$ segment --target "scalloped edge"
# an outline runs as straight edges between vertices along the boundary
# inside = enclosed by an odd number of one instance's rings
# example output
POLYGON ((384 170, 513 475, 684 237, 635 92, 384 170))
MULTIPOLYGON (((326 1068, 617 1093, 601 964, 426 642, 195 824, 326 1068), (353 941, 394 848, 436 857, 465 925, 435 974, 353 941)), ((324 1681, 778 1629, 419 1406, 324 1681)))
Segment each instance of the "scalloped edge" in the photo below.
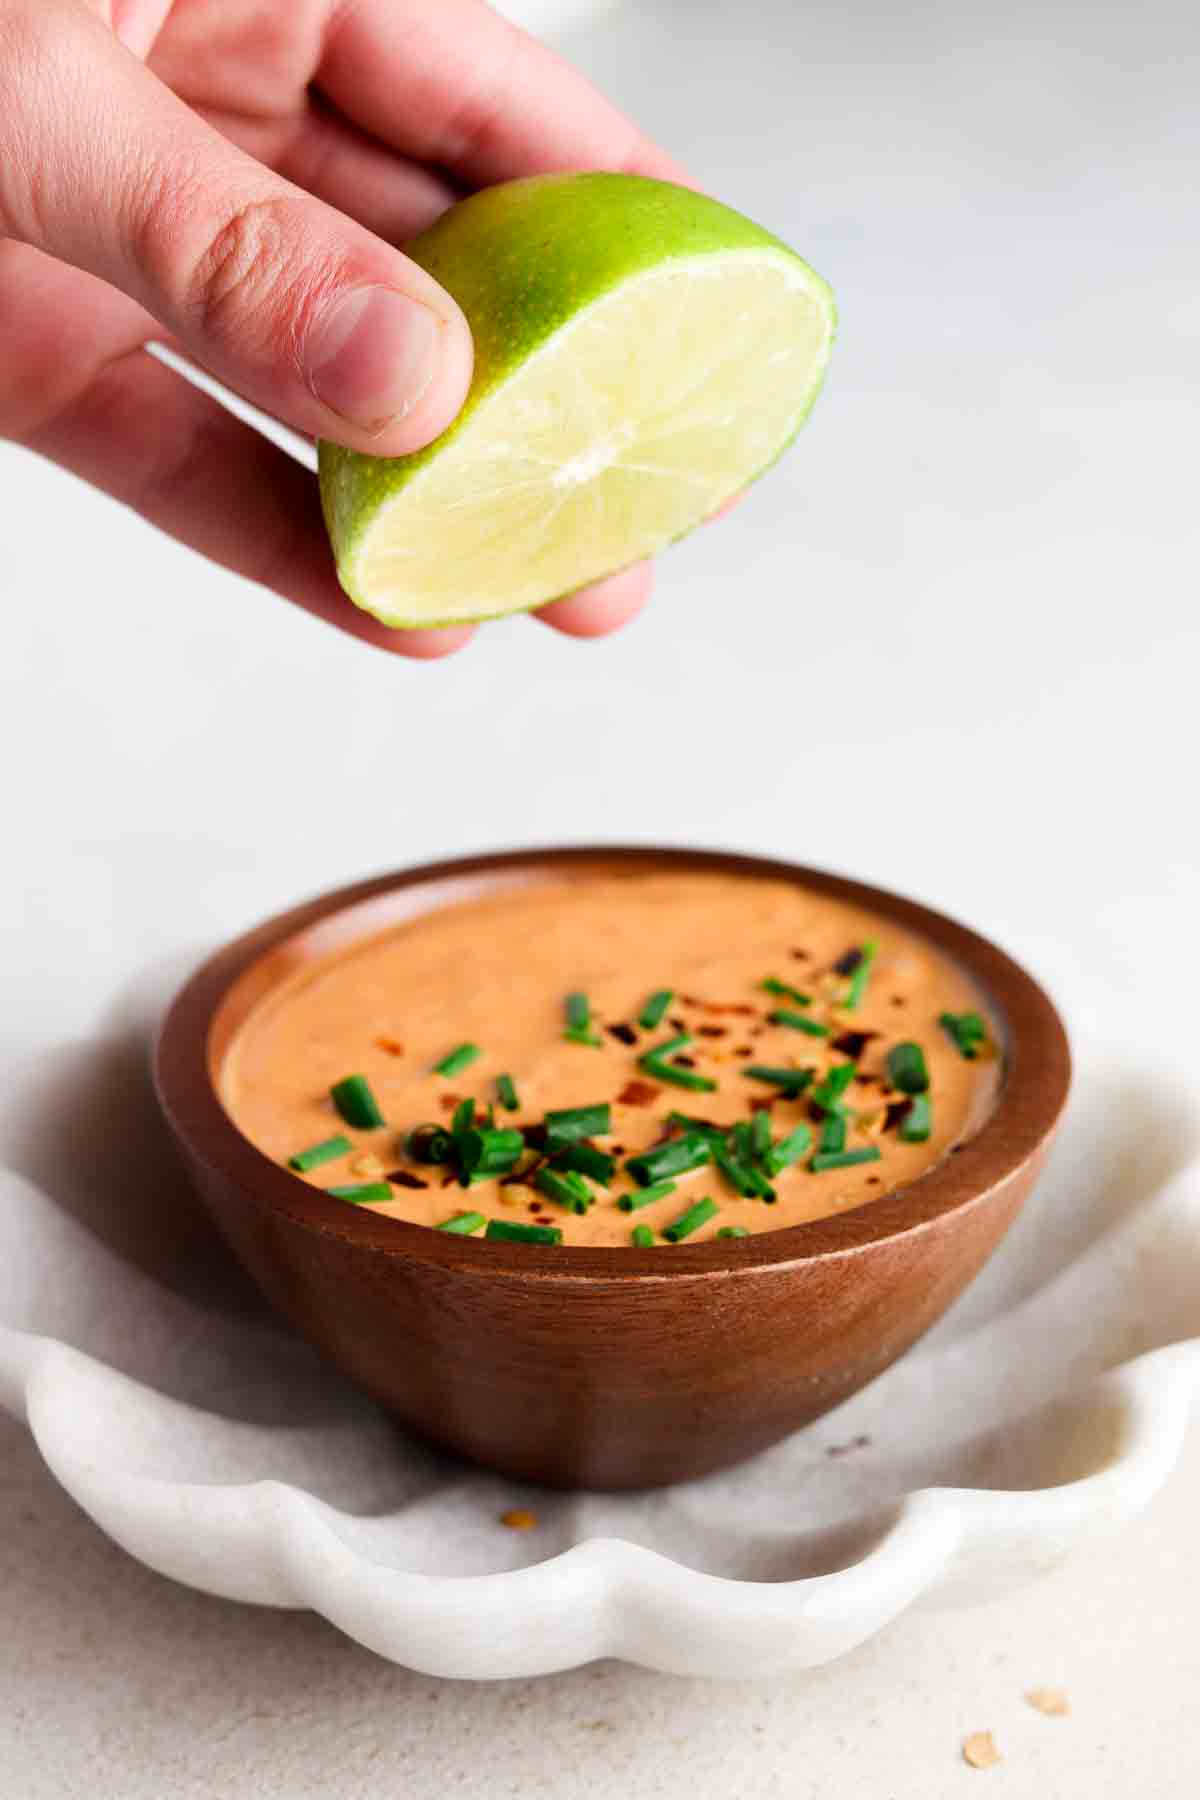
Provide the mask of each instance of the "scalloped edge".
POLYGON ((915 1603, 959 1603, 993 1596, 1056 1565, 1075 1548, 1114 1529, 1149 1503, 1177 1462, 1200 1383, 1200 1337, 1159 1348, 1096 1378, 1078 1391, 1114 1423, 1112 1460, 1094 1473, 1061 1486, 1030 1491, 930 1488, 913 1491, 893 1508, 891 1524, 869 1554, 843 1570, 784 1583, 752 1582, 705 1574, 624 1540, 596 1537, 532 1567, 480 1577, 432 1577, 389 1568, 352 1552, 336 1530, 343 1513, 296 1487, 273 1481, 233 1485, 172 1483, 102 1467, 71 1446, 76 1377, 98 1375, 130 1395, 153 1391, 56 1340, 0 1327, 0 1406, 25 1419, 52 1474, 96 1524, 135 1558, 166 1577, 214 1595, 255 1604, 311 1609, 379 1656, 426 1674, 463 1680, 538 1676, 610 1656, 666 1673, 712 1677, 773 1676, 831 1661, 867 1639, 915 1603))

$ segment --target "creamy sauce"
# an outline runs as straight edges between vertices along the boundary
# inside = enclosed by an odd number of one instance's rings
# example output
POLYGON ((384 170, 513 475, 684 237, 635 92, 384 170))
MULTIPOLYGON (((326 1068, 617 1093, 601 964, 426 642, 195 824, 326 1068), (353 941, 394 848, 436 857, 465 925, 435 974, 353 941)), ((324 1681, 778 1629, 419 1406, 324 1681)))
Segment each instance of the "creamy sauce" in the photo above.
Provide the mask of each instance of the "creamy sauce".
POLYGON ((703 1196, 717 1201, 719 1214, 687 1239, 701 1242, 728 1225, 770 1231, 857 1207, 918 1176, 982 1123, 999 1084, 993 1027, 979 993, 961 970, 919 937, 841 902, 782 882, 733 875, 681 873, 557 882, 440 909, 306 969, 254 1008, 231 1046, 220 1075, 223 1104, 243 1134, 277 1163, 341 1131, 353 1142, 351 1152, 296 1179, 324 1188, 374 1180, 398 1170, 427 1187, 396 1186, 375 1211, 431 1227, 466 1209, 494 1218, 561 1227, 566 1244, 628 1247, 635 1224, 661 1230, 703 1196), (753 1116, 751 1102, 770 1100, 771 1135, 778 1140, 807 1120, 816 1146, 821 1130, 807 1094, 792 1099, 744 1073, 748 1065, 814 1067, 818 1075, 852 1059, 858 1072, 845 1094, 849 1150, 878 1145, 881 1160, 819 1173, 809 1170, 811 1152, 773 1178, 778 1203, 738 1196, 712 1165, 681 1175, 674 1193, 630 1215, 616 1201, 636 1186, 622 1163, 661 1139, 673 1109, 724 1126, 753 1116), (532 1187, 489 1180, 464 1189, 442 1168, 414 1163, 405 1152, 406 1133, 426 1121, 448 1125, 456 1101, 495 1102, 500 1073, 511 1074, 521 1105, 515 1113, 496 1106, 496 1127, 537 1125, 547 1110, 612 1102, 612 1133, 595 1144, 618 1155, 618 1176, 582 1217, 569 1213, 532 1187), (901 1142, 897 1115, 906 1098, 887 1083, 887 1051, 902 1040, 921 1044, 930 1076, 933 1133, 925 1143, 901 1142), (695 1036, 685 1053, 718 1090, 699 1093, 660 1083, 637 1068, 639 1055, 683 1029, 695 1036), (331 1085, 356 1072, 367 1078, 388 1124, 357 1131, 341 1122, 330 1098, 331 1085), (769 1021, 769 1013, 793 1004, 762 989, 769 976, 813 997, 804 1014, 831 1028, 821 1039, 769 1021), (966 1060, 938 1019, 942 1012, 979 1011, 988 1021, 989 1043, 978 1060, 966 1060), (833 965, 869 938, 879 945, 859 1006, 841 1010, 848 980, 833 965), (590 1000, 599 1048, 564 1040, 564 997, 582 989, 590 1000), (651 992, 667 987, 675 994, 661 1025, 625 1043, 607 1028, 632 1026, 651 992), (432 1066, 463 1041, 482 1047, 479 1058, 456 1077, 438 1076, 432 1066), (618 1099, 634 1080, 657 1090, 634 1105, 618 1099))

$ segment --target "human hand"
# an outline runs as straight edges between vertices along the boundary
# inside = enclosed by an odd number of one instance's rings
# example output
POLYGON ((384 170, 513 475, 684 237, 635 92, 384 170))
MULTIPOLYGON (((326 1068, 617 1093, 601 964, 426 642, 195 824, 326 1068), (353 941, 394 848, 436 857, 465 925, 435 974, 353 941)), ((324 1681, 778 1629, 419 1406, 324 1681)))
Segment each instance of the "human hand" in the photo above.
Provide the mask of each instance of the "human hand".
MULTIPOLYGON (((147 341, 167 343, 293 429, 385 456, 412 452, 440 434, 457 414, 471 378, 471 334, 453 299, 393 245, 416 234, 465 189, 547 170, 601 168, 680 180, 680 171, 564 62, 475 0, 0 0, 0 433, 64 465, 195 549, 367 641, 412 657, 437 657, 462 646, 473 629, 392 632, 348 602, 337 586, 312 479, 296 462, 144 351, 147 341)), ((585 638, 613 630, 641 608, 650 587, 645 563, 542 609, 541 619, 585 638)))

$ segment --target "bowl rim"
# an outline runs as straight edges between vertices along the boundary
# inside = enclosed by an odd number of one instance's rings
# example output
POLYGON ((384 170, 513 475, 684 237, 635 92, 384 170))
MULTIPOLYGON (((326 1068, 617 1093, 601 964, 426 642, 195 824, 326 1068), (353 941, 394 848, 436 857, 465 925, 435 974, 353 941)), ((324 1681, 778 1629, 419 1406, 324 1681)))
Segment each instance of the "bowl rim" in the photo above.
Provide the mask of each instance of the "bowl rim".
POLYGON ((1049 996, 1026 970, 991 940, 924 903, 840 874, 748 852, 646 844, 565 844, 474 853, 414 865, 332 889, 272 916, 224 945, 201 965, 172 999, 152 1053, 155 1092, 172 1131, 191 1157, 262 1209, 303 1229, 352 1246, 476 1276, 492 1271, 545 1280, 670 1280, 844 1258, 927 1229, 944 1217, 981 1205, 999 1186, 1006 1186, 1047 1146, 1065 1106, 1072 1076, 1067 1030, 1049 996), (912 1182, 839 1214, 738 1239, 637 1248, 562 1245, 541 1249, 443 1232, 334 1201, 271 1160, 240 1132, 218 1096, 210 1061, 213 1030, 235 985, 269 956, 339 915, 409 889, 464 883, 503 874, 535 879, 601 872, 713 872, 787 881, 873 911, 924 938, 961 965, 980 987, 1005 1031, 1005 1067, 998 1099, 977 1133, 912 1182))

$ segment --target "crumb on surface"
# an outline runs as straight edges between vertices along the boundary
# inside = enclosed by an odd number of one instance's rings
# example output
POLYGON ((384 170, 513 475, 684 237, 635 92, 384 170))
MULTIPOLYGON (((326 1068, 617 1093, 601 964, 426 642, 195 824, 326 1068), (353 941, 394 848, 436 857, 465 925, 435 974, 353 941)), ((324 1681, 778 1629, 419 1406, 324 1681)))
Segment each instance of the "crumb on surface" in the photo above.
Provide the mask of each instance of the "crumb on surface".
POLYGON ((500 1515, 500 1523, 511 1530, 520 1531, 528 1531, 536 1528, 539 1522, 536 1514, 531 1510, 524 1508, 513 1508, 500 1515))
POLYGON ((962 1758, 972 1768, 981 1769, 995 1765, 1002 1760, 1001 1754, 996 1745, 993 1734, 989 1731, 981 1731, 970 1734, 962 1743, 962 1758))
POLYGON ((1025 1698, 1029 1705, 1044 1715, 1054 1717, 1066 1716, 1070 1711, 1068 1696, 1063 1689, 1040 1687, 1027 1691, 1025 1698))

